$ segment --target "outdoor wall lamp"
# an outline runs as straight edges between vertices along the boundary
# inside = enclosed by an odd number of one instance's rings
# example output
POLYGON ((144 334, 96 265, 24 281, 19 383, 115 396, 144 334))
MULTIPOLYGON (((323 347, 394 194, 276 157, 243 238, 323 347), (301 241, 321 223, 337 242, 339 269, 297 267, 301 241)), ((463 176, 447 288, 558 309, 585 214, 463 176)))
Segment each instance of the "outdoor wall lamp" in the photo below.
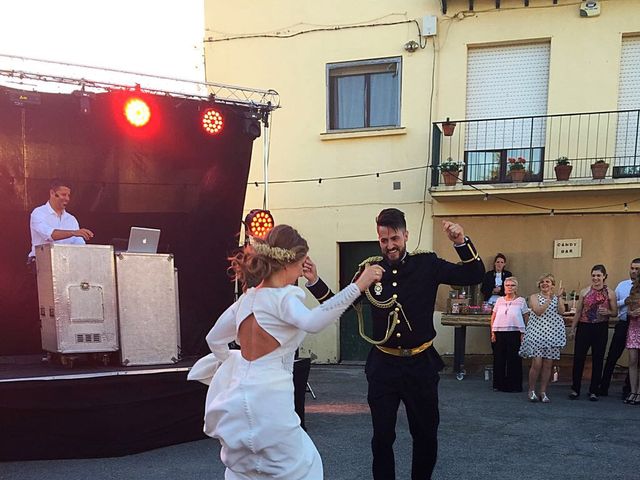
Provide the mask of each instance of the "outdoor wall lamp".
POLYGON ((418 49, 420 45, 414 40, 412 40, 404 44, 404 50, 410 53, 414 52, 418 49))

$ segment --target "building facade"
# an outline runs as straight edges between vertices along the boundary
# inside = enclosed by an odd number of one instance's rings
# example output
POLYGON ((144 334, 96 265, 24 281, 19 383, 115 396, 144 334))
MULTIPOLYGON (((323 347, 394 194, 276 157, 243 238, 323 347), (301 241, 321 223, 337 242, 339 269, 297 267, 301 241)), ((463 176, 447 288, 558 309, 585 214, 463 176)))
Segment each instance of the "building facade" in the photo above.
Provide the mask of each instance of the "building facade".
MULTIPOLYGON (((441 219, 454 219, 466 228, 490 269, 495 252, 507 255, 507 268, 519 277, 523 296, 534 292, 539 274, 552 271, 568 291, 589 285, 591 265, 602 262, 608 269, 610 287, 627 277, 629 260, 640 255, 633 239, 640 213, 640 151, 638 135, 640 112, 640 10, 634 0, 603 1, 586 11, 579 2, 559 0, 428 0, 345 2, 329 1, 317 4, 287 0, 267 0, 259 3, 240 0, 232 3, 205 2, 205 54, 207 78, 212 81, 273 88, 279 93, 282 107, 272 114, 269 134, 268 205, 277 222, 294 224, 309 241, 312 256, 325 280, 335 289, 349 281, 359 260, 378 251, 374 218, 383 207, 400 207, 407 214, 410 249, 436 250, 445 259, 458 260, 440 228, 441 219), (554 259, 554 241, 576 239, 581 241, 580 256, 554 259), (447 187, 442 168, 460 164, 455 184, 447 187), (567 180, 557 180, 555 165, 568 162, 573 168, 567 180), (591 177, 593 163, 608 164, 604 180, 591 177)), ((366 348, 358 338, 354 317, 345 317, 341 323, 307 339, 305 349, 318 363, 362 359, 366 348)), ((245 209, 262 208, 265 200, 263 135, 255 144, 245 209)), ((490 353, 485 329, 471 329, 467 339, 467 353, 490 353)), ((442 327, 436 314, 437 350, 447 353, 453 350, 452 327, 442 327)), ((444 311, 448 287, 442 287, 438 305, 444 311)))

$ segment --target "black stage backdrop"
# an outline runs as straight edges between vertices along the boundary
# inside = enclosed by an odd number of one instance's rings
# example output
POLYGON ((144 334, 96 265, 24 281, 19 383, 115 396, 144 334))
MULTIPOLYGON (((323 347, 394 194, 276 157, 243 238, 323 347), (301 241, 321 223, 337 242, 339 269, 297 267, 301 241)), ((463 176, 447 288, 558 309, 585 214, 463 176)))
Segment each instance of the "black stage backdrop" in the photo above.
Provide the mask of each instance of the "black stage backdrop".
POLYGON ((72 189, 72 198, 67 210, 78 218, 80 225, 95 232, 94 244, 110 244, 113 238, 128 238, 130 226, 161 228, 160 251, 173 253, 179 274, 182 350, 185 355, 205 353, 204 336, 217 317, 233 301, 233 289, 226 272, 226 256, 237 247, 253 139, 248 130, 247 110, 242 106, 214 105, 224 118, 223 131, 216 136, 207 135, 200 126, 200 113, 209 106, 203 101, 137 93, 151 105, 152 118, 146 127, 137 130, 124 122, 122 111, 124 101, 133 93, 111 92, 92 95, 89 99, 90 113, 81 113, 79 94, 34 94, 3 88, 0 93, 0 220, 0 355, 37 353, 41 351, 35 277, 26 271, 25 262, 30 246, 29 216, 32 209, 48 201, 49 180, 56 177, 69 179, 72 189))

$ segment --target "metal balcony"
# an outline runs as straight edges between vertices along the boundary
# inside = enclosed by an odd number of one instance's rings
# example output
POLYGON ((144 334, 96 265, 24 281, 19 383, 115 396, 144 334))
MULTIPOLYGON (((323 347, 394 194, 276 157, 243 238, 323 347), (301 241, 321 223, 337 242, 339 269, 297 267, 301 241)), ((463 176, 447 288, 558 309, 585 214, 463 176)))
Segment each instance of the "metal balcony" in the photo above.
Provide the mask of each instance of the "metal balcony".
POLYGON ((488 184, 513 184, 515 179, 509 167, 514 163, 524 162, 524 183, 537 185, 604 182, 593 179, 592 164, 600 161, 608 164, 605 180, 637 182, 640 177, 640 109, 612 111, 484 119, 472 120, 450 120, 434 122, 432 128, 432 170, 431 187, 438 187, 442 185, 441 165, 448 160, 459 163, 463 168, 458 173, 459 180, 456 187, 446 188, 461 188, 465 185, 488 184), (560 157, 567 157, 572 167, 568 180, 560 183, 556 176, 556 166, 560 157))

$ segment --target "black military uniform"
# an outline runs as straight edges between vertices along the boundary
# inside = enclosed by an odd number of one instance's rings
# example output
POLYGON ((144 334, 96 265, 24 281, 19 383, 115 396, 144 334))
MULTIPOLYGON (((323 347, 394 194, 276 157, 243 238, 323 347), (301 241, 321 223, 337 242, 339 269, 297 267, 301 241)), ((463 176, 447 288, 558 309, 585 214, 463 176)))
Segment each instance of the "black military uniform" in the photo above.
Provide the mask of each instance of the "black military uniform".
MULTIPOLYGON (((373 340, 388 338, 385 342, 372 348, 368 356, 365 371, 369 385, 368 398, 373 424, 372 450, 373 454, 373 476, 375 480, 395 480, 395 464, 393 450, 397 412, 401 400, 404 404, 413 441, 412 480, 430 479, 437 457, 437 430, 439 419, 437 386, 443 362, 431 344, 436 334, 433 324, 433 315, 437 289, 440 284, 468 285, 481 283, 484 272, 484 266, 470 240, 465 237, 465 243, 455 247, 463 265, 454 264, 439 258, 432 252, 415 252, 407 255, 397 264, 391 265, 382 257, 371 257, 360 264, 375 263, 386 269, 380 282, 372 285, 365 294, 372 304, 373 340)), ((308 290, 319 300, 323 301, 331 297, 333 293, 321 279, 308 290)))

